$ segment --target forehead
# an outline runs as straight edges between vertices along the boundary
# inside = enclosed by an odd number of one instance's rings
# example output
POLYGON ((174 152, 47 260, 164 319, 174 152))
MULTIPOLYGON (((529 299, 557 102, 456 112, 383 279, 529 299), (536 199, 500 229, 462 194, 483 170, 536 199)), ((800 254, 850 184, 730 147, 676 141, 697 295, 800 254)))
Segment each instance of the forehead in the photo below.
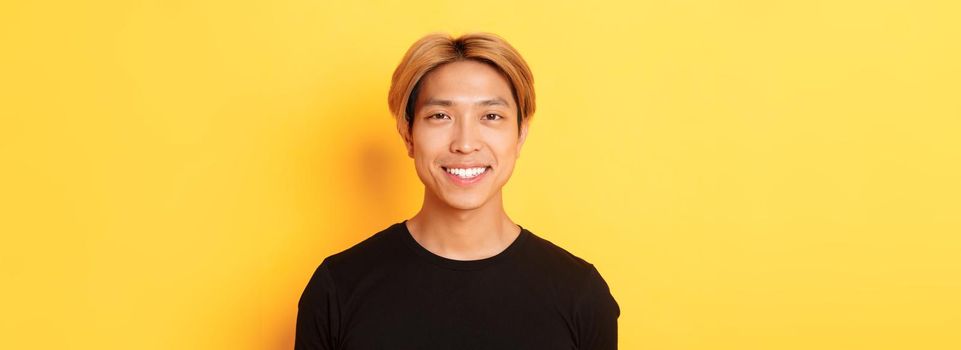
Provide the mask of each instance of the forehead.
POLYGON ((431 99, 449 100, 455 103, 472 103, 477 101, 499 99, 506 101, 513 107, 514 103, 509 81, 495 68, 485 63, 471 60, 465 60, 446 64, 436 68, 430 72, 422 79, 417 105, 419 106, 425 101, 431 99))

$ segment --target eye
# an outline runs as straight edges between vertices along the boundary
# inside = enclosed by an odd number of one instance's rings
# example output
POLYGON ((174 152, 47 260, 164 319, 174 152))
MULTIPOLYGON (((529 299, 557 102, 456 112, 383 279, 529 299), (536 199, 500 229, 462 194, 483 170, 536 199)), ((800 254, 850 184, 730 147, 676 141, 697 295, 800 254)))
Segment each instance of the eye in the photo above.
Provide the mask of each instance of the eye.
POLYGON ((491 113, 487 114, 484 117, 490 120, 496 120, 503 119, 503 117, 497 114, 491 113))
POLYGON ((435 119, 435 118, 436 117, 440 117, 436 119, 442 119, 445 117, 449 118, 450 117, 443 113, 436 113, 427 117, 429 119, 435 119))

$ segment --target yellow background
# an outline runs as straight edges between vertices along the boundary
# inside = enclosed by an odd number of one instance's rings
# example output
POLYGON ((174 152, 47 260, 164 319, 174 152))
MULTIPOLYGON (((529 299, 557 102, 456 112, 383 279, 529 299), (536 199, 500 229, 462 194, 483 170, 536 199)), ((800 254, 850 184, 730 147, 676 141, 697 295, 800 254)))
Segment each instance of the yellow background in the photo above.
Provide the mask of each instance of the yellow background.
POLYGON ((622 349, 960 349, 961 337, 961 13, 956 1, 823 1, 463 2, 189 1, 11 1, 0 4, 0 233, 0 349, 291 349, 297 299, 314 268, 325 257, 417 212, 423 191, 385 106, 390 74, 410 43, 428 32, 494 31, 520 49, 534 71, 539 107, 525 148, 505 193, 507 212, 525 227, 597 265, 621 306, 620 343, 622 349))

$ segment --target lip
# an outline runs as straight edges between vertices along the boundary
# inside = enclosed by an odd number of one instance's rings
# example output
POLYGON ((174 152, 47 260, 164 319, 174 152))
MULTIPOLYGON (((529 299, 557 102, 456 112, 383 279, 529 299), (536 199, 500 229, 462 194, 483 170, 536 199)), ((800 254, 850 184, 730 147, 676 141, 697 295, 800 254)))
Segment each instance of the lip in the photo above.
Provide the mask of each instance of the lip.
POLYGON ((487 167, 491 167, 487 164, 479 163, 453 163, 451 164, 446 164, 441 167, 446 168, 466 168, 487 167))
POLYGON ((446 171, 445 167, 441 167, 441 169, 447 176, 451 181, 460 186, 469 186, 476 183, 480 181, 484 178, 492 171, 492 167, 488 166, 480 165, 474 165, 470 166, 462 165, 452 165, 449 167, 456 168, 486 167, 487 169, 481 174, 473 178, 469 179, 463 179, 456 175, 450 173, 446 171))

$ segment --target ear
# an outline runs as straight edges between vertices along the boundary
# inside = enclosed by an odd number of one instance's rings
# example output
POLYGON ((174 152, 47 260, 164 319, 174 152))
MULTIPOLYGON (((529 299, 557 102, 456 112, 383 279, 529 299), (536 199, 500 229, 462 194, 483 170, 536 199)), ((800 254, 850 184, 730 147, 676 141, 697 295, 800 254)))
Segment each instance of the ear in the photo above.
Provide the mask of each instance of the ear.
POLYGON ((519 138, 517 145, 516 152, 518 159, 520 156, 520 152, 523 145, 526 140, 527 135, 529 130, 529 121, 525 120, 522 121, 520 133, 519 138))
POLYGON ((405 138, 405 143, 408 153, 409 158, 413 159, 414 157, 412 140, 410 135, 408 134, 406 140, 405 138))
POLYGON ((398 118, 397 126, 397 130, 403 141, 407 150, 407 153, 410 158, 413 158, 413 148, 412 137, 405 119, 401 118, 398 118))

